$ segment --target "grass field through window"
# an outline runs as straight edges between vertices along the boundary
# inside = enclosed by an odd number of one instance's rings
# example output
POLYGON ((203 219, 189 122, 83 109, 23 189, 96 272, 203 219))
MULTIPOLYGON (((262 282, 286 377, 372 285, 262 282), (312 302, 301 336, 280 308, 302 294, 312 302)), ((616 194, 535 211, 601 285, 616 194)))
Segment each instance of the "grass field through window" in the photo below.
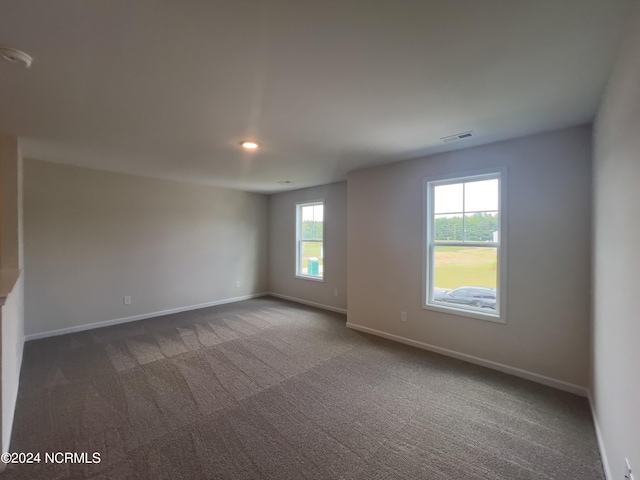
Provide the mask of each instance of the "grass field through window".
POLYGON ((493 288, 497 288, 497 249, 489 247, 458 247, 436 246, 434 254, 434 285, 436 289, 452 289, 462 286, 479 286, 493 288))

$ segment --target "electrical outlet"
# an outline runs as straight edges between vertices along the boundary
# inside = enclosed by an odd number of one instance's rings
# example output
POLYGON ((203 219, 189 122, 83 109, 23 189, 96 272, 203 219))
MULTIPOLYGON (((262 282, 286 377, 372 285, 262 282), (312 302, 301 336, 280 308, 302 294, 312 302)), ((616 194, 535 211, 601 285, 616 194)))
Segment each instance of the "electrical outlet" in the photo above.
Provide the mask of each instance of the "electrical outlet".
POLYGON ((338 289, 334 289, 334 296, 336 296, 337 298, 338 294, 338 289))
POLYGON ((625 473, 624 475, 625 479, 630 480, 634 480, 634 476, 628 459, 626 457, 625 460, 625 473))
POLYGON ((131 296, 124 296, 123 299, 123 304, 126 305, 130 305, 131 303, 131 296))
POLYGON ((404 322, 408 321, 407 320, 407 312, 405 311, 401 311, 400 314, 400 320, 404 322))
POLYGON ((236 288, 240 288, 241 283, 240 280, 236 280, 236 288))

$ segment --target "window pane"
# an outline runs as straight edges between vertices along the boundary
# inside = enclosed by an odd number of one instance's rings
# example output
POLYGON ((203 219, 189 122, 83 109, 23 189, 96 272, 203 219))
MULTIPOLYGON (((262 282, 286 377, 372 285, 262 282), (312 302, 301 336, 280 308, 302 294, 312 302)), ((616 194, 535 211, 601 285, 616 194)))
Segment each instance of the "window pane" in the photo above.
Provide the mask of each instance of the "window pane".
POLYGON ((301 207, 301 218, 302 222, 300 226, 301 229, 300 234, 300 240, 314 240, 323 241, 323 205, 310 205, 301 207))
POLYGON ((499 221, 497 212, 479 212, 481 213, 466 214, 464 220, 465 241, 470 242, 498 242, 499 221))
POLYGON ((323 204, 317 205, 305 205, 301 207, 302 215, 302 220, 321 222, 323 221, 323 204))
POLYGON ((500 172, 447 179, 425 183, 428 190, 428 216, 427 231, 428 253, 426 261, 427 305, 434 305, 497 317, 502 321, 499 311, 497 286, 499 282, 498 265, 500 242, 500 172))
POLYGON ((451 213, 459 213, 463 211, 463 186, 462 182, 457 184, 445 185, 439 185, 434 187, 434 214, 451 213))
POLYGON ((498 211, 498 191, 499 184, 498 179, 493 179, 481 181, 465 183, 464 200, 464 212, 483 211, 498 211))
POLYGON ((300 260, 299 270, 300 274, 321 277, 323 276, 323 242, 318 242, 300 241, 300 247, 299 262, 300 260))
POLYGON ((323 249, 324 225, 324 206, 323 202, 313 202, 306 204, 299 204, 297 208, 297 232, 296 275, 308 276, 322 279, 324 270, 323 249))
POLYGON ((462 247, 434 246, 434 253, 432 298, 434 303, 439 303, 449 306, 488 313, 498 313, 498 305, 496 301, 497 276, 498 268, 498 253, 496 248, 488 247, 462 247))
POLYGON ((450 215, 434 215, 434 237, 436 241, 463 241, 463 217, 460 215, 456 216, 450 215))
POLYGON ((314 205, 313 208, 314 221, 319 222, 323 222, 323 210, 324 206, 322 205, 314 205))

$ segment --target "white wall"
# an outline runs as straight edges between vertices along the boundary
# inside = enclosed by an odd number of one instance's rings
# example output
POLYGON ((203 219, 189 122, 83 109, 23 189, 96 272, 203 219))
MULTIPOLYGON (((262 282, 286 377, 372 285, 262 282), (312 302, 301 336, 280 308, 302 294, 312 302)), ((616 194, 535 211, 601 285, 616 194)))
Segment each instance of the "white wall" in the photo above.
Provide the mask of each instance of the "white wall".
POLYGON ((640 310, 638 298, 640 283, 640 126, 640 56, 637 49, 640 44, 640 3, 635 1, 635 9, 629 20, 626 38, 607 88, 596 123, 595 133, 594 196, 594 225, 593 360, 593 403, 603 447, 613 479, 623 479, 625 457, 629 459, 636 479, 640 479, 640 310))
POLYGON ((20 372, 22 362, 24 342, 24 273, 21 273, 12 291, 7 298, 0 315, 2 326, 2 447, 4 453, 9 450, 14 414, 19 386, 20 372))
POLYGON ((17 138, 6 135, 0 135, 0 172, 2 188, 0 192, 1 208, 0 236, 2 236, 0 262, 0 293, 5 301, 4 305, 0 308, 1 360, 2 390, 1 395, 2 411, 2 452, 8 451, 18 390, 24 342, 24 275, 21 271, 23 260, 22 251, 22 161, 17 138))
POLYGON ((26 334, 34 334, 196 305, 264 292, 267 288, 268 262, 268 198, 263 195, 61 165, 33 160, 25 160, 24 231, 25 255, 25 300, 26 334), (123 305, 123 296, 132 296, 132 305, 123 305), (242 283, 236 289, 236 279, 242 283))
POLYGON ((287 192, 270 196, 269 204, 270 234, 269 249, 270 255, 269 279, 270 291, 276 294, 330 307, 343 310, 347 308, 346 246, 347 242, 347 182, 333 184, 287 192), (325 283, 305 279, 295 278, 296 238, 296 203, 316 200, 324 198, 325 242, 325 283), (334 289, 338 289, 338 296, 334 295, 334 289))
POLYGON ((591 128, 585 126, 436 155, 425 158, 351 172, 348 178, 348 255, 349 323, 521 369, 582 387, 587 387, 589 358, 591 195, 591 128), (506 325, 421 309, 423 240, 422 182, 424 177, 487 168, 493 166, 507 166, 507 236, 508 240, 506 325), (408 311, 408 322, 400 322, 400 310, 408 311))

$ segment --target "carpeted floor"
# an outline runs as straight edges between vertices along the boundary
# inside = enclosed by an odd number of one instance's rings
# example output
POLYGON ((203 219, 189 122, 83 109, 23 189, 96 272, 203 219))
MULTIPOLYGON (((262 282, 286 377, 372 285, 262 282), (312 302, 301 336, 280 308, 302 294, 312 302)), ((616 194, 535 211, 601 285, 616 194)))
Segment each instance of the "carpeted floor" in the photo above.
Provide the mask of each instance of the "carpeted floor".
POLYGON ((604 479, 588 403, 582 398, 500 373, 346 329, 344 316, 266 297, 258 299, 26 343, 11 447, 13 452, 41 452, 40 464, 9 465, 1 478, 54 479, 62 478, 195 480, 200 479, 496 479, 604 479), (45 463, 46 452, 100 453, 100 463, 45 463))

